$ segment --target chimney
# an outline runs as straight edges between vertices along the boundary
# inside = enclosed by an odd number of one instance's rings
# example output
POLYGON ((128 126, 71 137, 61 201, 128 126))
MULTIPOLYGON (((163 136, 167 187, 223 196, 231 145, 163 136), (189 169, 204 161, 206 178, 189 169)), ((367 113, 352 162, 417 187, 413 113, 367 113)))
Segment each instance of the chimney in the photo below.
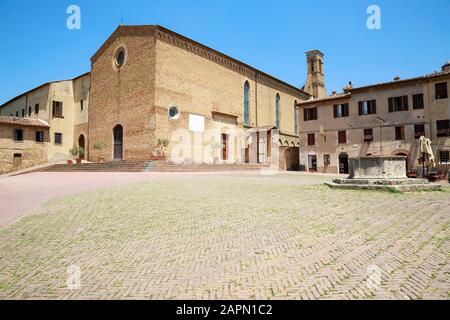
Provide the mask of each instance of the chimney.
POLYGON ((343 92, 345 92, 345 93, 352 89, 353 87, 353 82, 351 81, 349 81, 348 85, 343 88, 343 92))
POLYGON ((450 70, 450 61, 447 62, 447 63, 442 66, 442 71, 447 72, 449 72, 450 70))
POLYGON ((304 90, 316 98, 326 97, 326 93, 324 73, 324 66, 323 59, 324 61, 324 56, 322 52, 318 50, 314 50, 306 52, 307 64, 307 78, 304 90))

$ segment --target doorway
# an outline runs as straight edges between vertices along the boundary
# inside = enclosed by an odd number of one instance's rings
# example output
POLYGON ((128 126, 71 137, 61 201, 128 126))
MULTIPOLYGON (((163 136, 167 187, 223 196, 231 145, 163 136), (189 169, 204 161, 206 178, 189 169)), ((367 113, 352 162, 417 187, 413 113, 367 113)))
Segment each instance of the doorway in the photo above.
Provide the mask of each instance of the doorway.
POLYGON ((223 161, 227 161, 228 159, 228 134, 222 134, 222 159, 223 161))
POLYGON ((308 163, 309 171, 313 172, 317 172, 317 156, 315 155, 309 155, 308 158, 308 163))
POLYGON ((342 174, 349 174, 349 157, 347 153, 341 153, 339 156, 339 173, 342 174))
POLYGON ((84 153, 80 154, 79 157, 81 159, 85 159, 85 151, 86 153, 85 144, 85 138, 83 134, 81 134, 78 139, 78 145, 80 149, 81 147, 84 151, 84 153))
POLYGON ((114 142, 114 160, 122 160, 123 158, 123 128, 121 125, 117 125, 113 130, 114 142))

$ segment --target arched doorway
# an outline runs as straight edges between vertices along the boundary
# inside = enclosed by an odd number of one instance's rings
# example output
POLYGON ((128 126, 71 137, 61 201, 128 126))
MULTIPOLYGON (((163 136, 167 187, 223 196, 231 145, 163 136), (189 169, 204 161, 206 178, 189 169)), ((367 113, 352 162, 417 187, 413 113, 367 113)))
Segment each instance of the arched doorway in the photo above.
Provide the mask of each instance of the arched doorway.
MULTIPOLYGON (((85 142, 85 138, 83 134, 81 134, 78 139, 78 144, 79 148, 82 148, 86 153, 85 142)), ((80 159, 85 159, 85 155, 84 153, 79 155, 80 159)))
POLYGON ((123 128, 121 125, 117 125, 113 130, 114 142, 114 160, 122 160, 123 158, 123 128))
POLYGON ((339 156, 339 173, 342 174, 349 174, 349 158, 347 153, 341 153, 339 156))

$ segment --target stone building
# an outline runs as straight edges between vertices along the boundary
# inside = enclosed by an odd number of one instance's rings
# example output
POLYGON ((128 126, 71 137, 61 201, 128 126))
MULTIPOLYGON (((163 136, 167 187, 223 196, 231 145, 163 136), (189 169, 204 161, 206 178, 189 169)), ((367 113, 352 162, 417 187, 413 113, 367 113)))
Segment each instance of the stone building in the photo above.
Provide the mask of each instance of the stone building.
POLYGON ((449 164, 450 138, 450 102, 448 98, 448 87, 450 76, 450 64, 445 64, 441 71, 415 78, 403 80, 396 78, 390 82, 355 88, 351 86, 344 88, 345 92, 299 103, 302 115, 300 119, 300 162, 310 171, 337 173, 348 173, 348 159, 352 157, 371 155, 399 155, 407 157, 408 169, 418 164, 419 137, 423 135, 431 139, 433 144, 433 149, 439 164, 449 164))
POLYGON ((46 163, 48 158, 48 154, 49 124, 43 120, 37 119, 30 119, 7 116, 9 117, 0 116, 0 174, 6 173, 35 166, 41 164, 46 163))
POLYGON ((73 79, 46 83, 23 94, 14 98, 0 106, 0 115, 4 117, 17 118, 32 122, 37 119, 41 120, 48 124, 49 129, 45 137, 47 161, 52 162, 62 161, 71 158, 69 150, 80 143, 81 147, 87 147, 87 129, 89 102, 90 74, 87 73, 73 79))

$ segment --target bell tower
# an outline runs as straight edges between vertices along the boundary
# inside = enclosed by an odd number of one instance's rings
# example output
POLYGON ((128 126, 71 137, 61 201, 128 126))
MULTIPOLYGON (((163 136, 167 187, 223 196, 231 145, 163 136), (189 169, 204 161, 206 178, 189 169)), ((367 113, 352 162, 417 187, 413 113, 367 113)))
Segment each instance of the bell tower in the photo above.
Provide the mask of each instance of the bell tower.
POLYGON ((307 78, 304 90, 316 98, 321 98, 326 97, 326 93, 324 71, 324 65, 323 61, 324 59, 324 55, 321 51, 317 50, 314 50, 306 52, 307 66, 307 78))

